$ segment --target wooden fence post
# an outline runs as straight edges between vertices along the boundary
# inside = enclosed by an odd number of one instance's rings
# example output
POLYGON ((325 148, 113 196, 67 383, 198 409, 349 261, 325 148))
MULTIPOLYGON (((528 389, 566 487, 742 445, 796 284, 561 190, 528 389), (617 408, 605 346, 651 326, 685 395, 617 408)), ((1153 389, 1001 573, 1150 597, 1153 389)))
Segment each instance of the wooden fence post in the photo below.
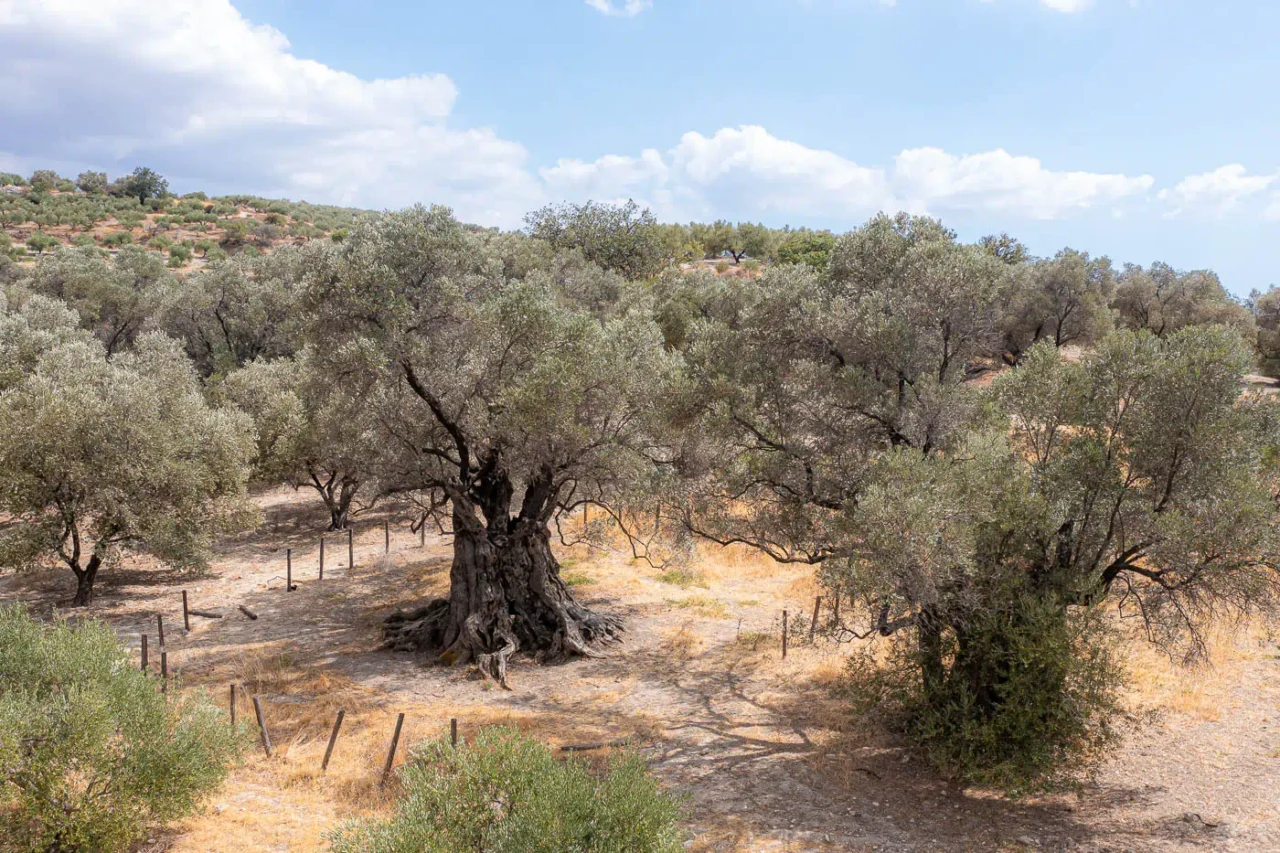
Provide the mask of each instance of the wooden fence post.
POLYGON ((188 594, 186 590, 182 590, 183 612, 184 631, 188 633, 190 630, 189 615, 188 594))
POLYGON ((823 596, 817 596, 815 602, 812 620, 810 625, 809 638, 809 644, 813 643, 823 596))
POLYGON ((389 554, 390 546, 390 529, 388 520, 384 520, 385 553, 389 554))
POLYGON ((287 566, 286 571, 286 591, 293 591, 294 588, 292 584, 291 575, 291 553, 292 549, 288 548, 286 551, 287 566))
POLYGON ((353 533, 352 529, 348 526, 348 574, 350 575, 354 567, 353 533))
POLYGON ((158 643, 161 651, 165 648, 165 638, 163 626, 163 619, 162 614, 157 614, 158 643))
POLYGON ((388 754, 382 775, 381 783, 385 784, 391 772, 405 716, 405 713, 399 713, 393 735, 388 754))
POLYGON ((141 641, 141 671, 146 672, 148 668, 148 636, 144 633, 140 635, 141 641))
POLYGON ((230 692, 229 709, 231 725, 234 728, 236 724, 237 704, 237 692, 236 685, 233 681, 230 685, 230 692))
POLYGON ((345 714, 344 710, 339 709, 322 762, 321 772, 324 773, 327 769, 330 759, 334 749, 345 714))
POLYGON ((319 547, 319 580, 323 580, 324 572, 325 546, 325 538, 321 535, 319 547))
POLYGON ((784 660, 786 658, 788 649, 788 611, 784 609, 782 615, 782 636, 781 655, 784 660))
POLYGON ((261 739, 265 752, 268 757, 272 757, 272 746, 268 730, 259 697, 256 694, 252 699, 258 724, 259 724, 261 735, 261 739))
POLYGON ((160 653, 162 684, 162 692, 167 692, 168 675, 167 652, 162 648, 160 653))
POLYGON ((451 744, 455 749, 458 744, 458 722, 456 718, 451 718, 451 722, 450 726, 451 730, 451 744))

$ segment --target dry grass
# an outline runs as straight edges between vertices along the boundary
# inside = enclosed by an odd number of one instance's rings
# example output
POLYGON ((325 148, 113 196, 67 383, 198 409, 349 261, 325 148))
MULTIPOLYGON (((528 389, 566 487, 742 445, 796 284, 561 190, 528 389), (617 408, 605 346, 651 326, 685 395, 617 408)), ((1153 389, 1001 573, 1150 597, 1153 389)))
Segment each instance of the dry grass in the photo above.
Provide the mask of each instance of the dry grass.
POLYGON ((1218 721, 1229 704, 1231 688, 1239 683, 1240 675, 1246 664, 1257 657, 1266 635, 1261 624, 1221 624, 1208 630, 1208 658, 1193 665, 1184 664, 1136 636, 1125 646, 1124 663, 1129 675, 1129 702, 1136 711, 1166 711, 1206 721, 1218 721))

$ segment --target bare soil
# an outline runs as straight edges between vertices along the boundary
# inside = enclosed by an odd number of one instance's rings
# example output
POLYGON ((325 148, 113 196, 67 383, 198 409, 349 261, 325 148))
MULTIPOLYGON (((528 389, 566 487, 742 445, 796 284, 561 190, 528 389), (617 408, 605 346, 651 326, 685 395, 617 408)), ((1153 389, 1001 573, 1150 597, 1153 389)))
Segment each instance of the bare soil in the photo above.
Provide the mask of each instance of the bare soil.
MULTIPOLYGON (((605 658, 545 667, 518 658, 510 669, 511 691, 497 689, 470 670, 442 668, 415 656, 379 650, 383 617, 446 591, 449 543, 429 535, 423 547, 393 509, 357 520, 354 569, 348 566, 345 534, 327 534, 325 580, 317 580, 319 538, 328 518, 312 497, 280 489, 259 496, 267 523, 255 533, 221 544, 213 568, 203 577, 182 576, 135 557, 104 573, 90 615, 109 621, 134 648, 146 632, 156 658, 156 614, 164 616, 169 664, 188 689, 206 688, 225 704, 231 681, 261 697, 277 751, 271 760, 258 751, 239 769, 202 815, 154 836, 142 849, 153 851, 304 851, 325 849, 324 834, 346 819, 387 808, 395 789, 378 786, 395 714, 407 713, 403 744, 443 734, 454 717, 464 738, 482 724, 514 724, 558 745, 632 739, 664 781, 690 798, 690 849, 697 851, 1088 851, 1280 851, 1280 656, 1275 642, 1255 631, 1219 645, 1217 669, 1189 674, 1152 655, 1135 655, 1133 709, 1157 720, 1139 727, 1099 776, 1076 793, 1016 801, 942 780, 893 737, 852 723, 834 690, 851 647, 800 633, 783 661, 778 639, 781 610, 806 625, 817 593, 811 570, 781 566, 740 551, 705 553, 689 577, 675 577, 620 555, 561 548, 562 571, 584 603, 625 618, 627 638, 605 658), (329 772, 318 769, 336 709, 348 715, 329 772), (182 589, 195 609, 221 612, 222 620, 193 617, 190 633, 182 630, 182 589), (296 591, 285 591, 286 548, 291 548, 296 591), (391 553, 385 553, 383 520, 391 522, 391 553)), ((0 578, 0 600, 24 600, 43 617, 68 603, 75 586, 69 573, 0 578)), ((242 699, 238 714, 251 720, 251 706, 242 699)))

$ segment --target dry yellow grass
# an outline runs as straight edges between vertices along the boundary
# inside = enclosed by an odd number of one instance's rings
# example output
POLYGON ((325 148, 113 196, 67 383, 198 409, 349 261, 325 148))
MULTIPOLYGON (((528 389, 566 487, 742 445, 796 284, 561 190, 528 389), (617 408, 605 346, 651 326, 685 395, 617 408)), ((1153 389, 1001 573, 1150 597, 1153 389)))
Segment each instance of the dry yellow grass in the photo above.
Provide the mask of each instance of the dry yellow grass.
POLYGON ((1231 623, 1211 627, 1207 633, 1208 658, 1193 665, 1182 663, 1138 637, 1126 644, 1123 661, 1129 676, 1128 700, 1134 708, 1141 711, 1162 710, 1208 721, 1219 720, 1229 701, 1231 688, 1239 683, 1240 673, 1248 662, 1258 656, 1261 642, 1265 637, 1264 626, 1254 623, 1239 625, 1231 623))

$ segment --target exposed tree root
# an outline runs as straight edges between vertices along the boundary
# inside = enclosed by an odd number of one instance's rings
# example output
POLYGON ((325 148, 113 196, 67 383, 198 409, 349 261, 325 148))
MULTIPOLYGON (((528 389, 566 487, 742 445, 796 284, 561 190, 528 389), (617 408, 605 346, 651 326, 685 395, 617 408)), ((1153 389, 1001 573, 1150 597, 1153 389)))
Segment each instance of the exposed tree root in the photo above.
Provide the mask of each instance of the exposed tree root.
POLYGON ((464 531, 455 534, 450 598, 435 600, 416 610, 391 614, 384 623, 384 647, 394 650, 436 653, 440 661, 449 665, 475 663, 482 674, 507 688, 507 668, 510 657, 523 651, 546 663, 577 657, 598 657, 602 647, 620 638, 623 628, 619 619, 591 611, 577 602, 559 576, 559 567, 550 550, 548 531, 533 525, 518 525, 513 532, 494 535, 487 531, 464 531))

